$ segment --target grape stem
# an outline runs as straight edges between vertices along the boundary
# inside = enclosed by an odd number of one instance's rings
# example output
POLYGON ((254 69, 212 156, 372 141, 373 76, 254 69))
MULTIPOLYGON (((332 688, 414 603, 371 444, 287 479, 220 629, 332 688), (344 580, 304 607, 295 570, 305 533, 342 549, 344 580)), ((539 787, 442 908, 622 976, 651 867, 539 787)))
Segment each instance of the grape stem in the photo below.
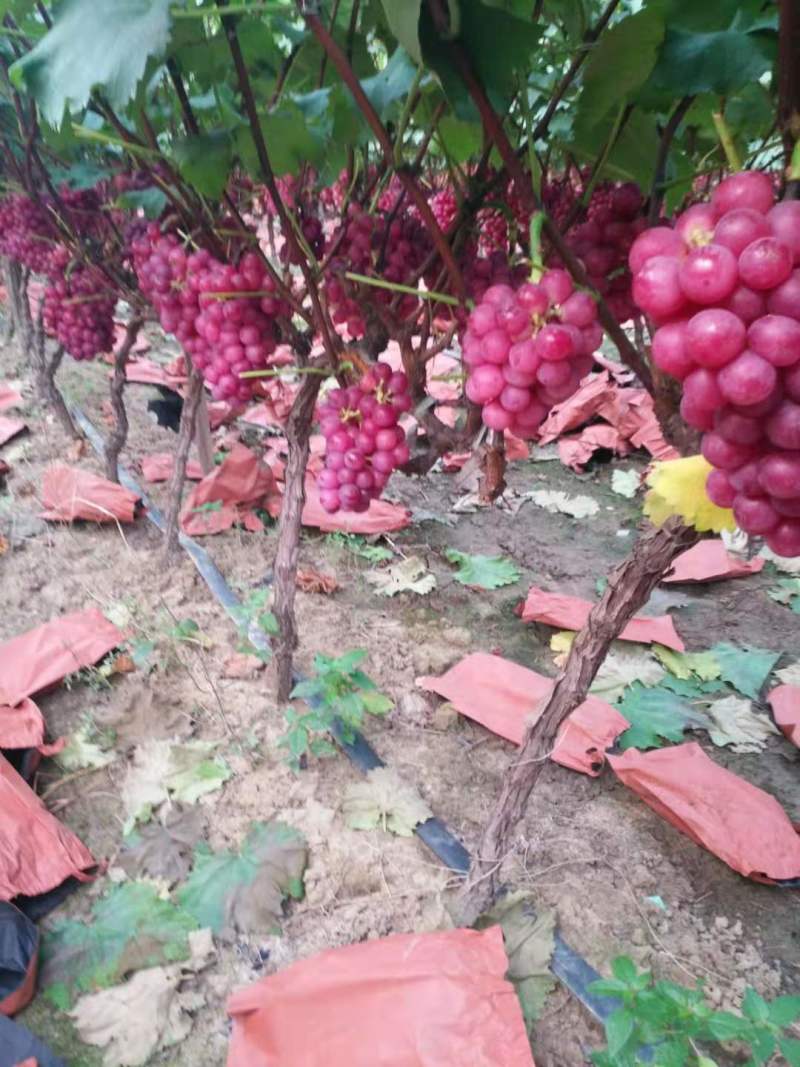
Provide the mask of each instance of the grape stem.
MULTIPOLYGON (((421 299, 444 303, 454 306, 461 306, 464 302, 450 295, 435 291, 425 290, 419 290, 413 287, 399 283, 390 282, 383 279, 375 278, 354 272, 346 271, 344 276, 350 280, 395 292, 412 295, 421 299)), ((467 299, 466 303, 469 308, 475 305, 473 301, 467 299)))
POLYGON ((735 145, 732 133, 722 113, 718 111, 712 112, 712 119, 719 139, 729 166, 733 172, 742 170, 742 163, 741 158, 735 145))

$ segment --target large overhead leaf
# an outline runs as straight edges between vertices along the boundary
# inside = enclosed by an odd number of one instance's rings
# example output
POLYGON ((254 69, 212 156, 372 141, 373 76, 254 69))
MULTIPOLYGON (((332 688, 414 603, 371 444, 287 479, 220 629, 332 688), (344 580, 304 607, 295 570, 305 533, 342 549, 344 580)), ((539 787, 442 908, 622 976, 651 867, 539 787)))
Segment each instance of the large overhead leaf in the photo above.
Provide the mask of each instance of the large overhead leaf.
POLYGON ((279 928, 283 901, 288 897, 301 900, 304 892, 303 876, 307 861, 307 847, 302 833, 281 822, 253 823, 240 852, 225 850, 214 853, 205 843, 197 847, 193 872, 177 895, 182 907, 202 925, 210 927, 214 932, 230 936, 234 931, 268 933, 279 928))
POLYGON ((25 88, 34 95, 46 120, 56 127, 61 125, 65 110, 75 114, 85 108, 93 89, 100 88, 113 107, 122 109, 135 93, 150 58, 162 55, 167 47, 170 35, 170 0, 65 0, 56 8, 53 27, 34 48, 11 67, 10 75, 17 88, 25 88))
POLYGON ((382 0, 383 7, 388 26, 398 41, 417 64, 422 64, 422 56, 419 38, 419 24, 421 4, 421 0, 382 0))
POLYGON ((659 12, 653 9, 646 9, 622 20, 603 34, 591 52, 584 72, 576 125, 590 127, 607 115, 609 111, 643 85, 655 66, 659 48, 664 36, 664 22, 659 12))
MULTIPOLYGON (((296 173, 305 162, 317 163, 323 159, 325 148, 324 140, 313 124, 305 120, 300 109, 295 104, 285 104, 279 109, 261 117, 260 122, 274 171, 279 176, 296 173)), ((242 127, 236 133, 236 144, 243 166, 253 177, 260 178, 261 172, 254 141, 249 127, 242 127)))
POLYGON ((387 114, 389 107, 408 93, 416 74, 416 68, 403 48, 397 48, 384 68, 370 78, 362 80, 361 86, 375 109, 383 117, 387 114))
POLYGON ((199 927, 196 919, 170 902, 160 898, 158 886, 143 882, 129 882, 114 887, 106 896, 94 903, 91 923, 66 918, 44 934, 42 945, 42 984, 49 999, 61 1009, 68 1007, 76 994, 113 985, 135 970, 184 959, 189 956, 188 934, 199 927))
POLYGON ((694 33, 671 27, 667 31, 651 81, 654 87, 667 89, 676 94, 689 94, 709 92, 725 94, 753 82, 770 69, 774 58, 775 45, 770 36, 732 28, 710 33, 694 33))
POLYGON ((172 146, 172 155, 176 162, 182 177, 202 195, 215 199, 220 197, 226 186, 233 158, 233 151, 230 137, 227 131, 216 131, 211 133, 187 137, 176 141, 172 146))

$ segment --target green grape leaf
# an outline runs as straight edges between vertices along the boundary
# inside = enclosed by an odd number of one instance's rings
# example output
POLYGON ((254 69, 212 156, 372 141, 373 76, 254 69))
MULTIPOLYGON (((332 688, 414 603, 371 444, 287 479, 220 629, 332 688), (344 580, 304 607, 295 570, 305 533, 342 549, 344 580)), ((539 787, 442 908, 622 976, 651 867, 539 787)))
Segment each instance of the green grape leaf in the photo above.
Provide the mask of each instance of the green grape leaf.
POLYGON ((91 723, 87 722, 68 738, 66 746, 57 754, 56 759, 60 766, 67 771, 73 771, 84 768, 100 768, 114 762, 116 757, 113 751, 105 751, 96 740, 96 731, 91 723))
POLYGON ((49 1000, 62 1010, 68 1008, 77 994, 115 985, 134 970, 189 958, 188 934, 199 927, 194 917, 168 900, 160 899, 158 886, 133 880, 116 886, 105 896, 94 903, 90 922, 68 919, 58 922, 43 934, 41 983, 49 1000))
POLYGON ((711 681, 719 678, 721 673, 721 666, 712 652, 680 653, 655 643, 653 647, 653 653, 670 673, 680 679, 688 680, 695 676, 703 681, 711 681))
POLYGON ((140 190, 130 190, 119 195, 116 201, 116 206, 123 210, 134 213, 140 209, 144 212, 145 217, 149 219, 158 219, 163 212, 167 203, 166 194, 160 189, 155 186, 140 190))
POLYGON ((515 892, 503 898, 488 912, 480 917, 475 925, 479 930, 498 924, 502 927, 509 965, 506 977, 515 985, 529 1033, 541 1014, 546 998, 557 984, 549 968, 555 945, 556 915, 551 911, 536 912, 532 905, 532 895, 525 892, 515 892))
POLYGON ((183 179, 202 195, 217 200, 225 189, 233 159, 233 147, 228 131, 215 131, 208 133, 189 136, 172 142, 171 152, 183 179))
POLYGON ((775 53, 774 40, 761 33, 752 33, 733 28, 707 33, 693 33, 671 26, 667 31, 649 85, 680 94, 698 94, 708 92, 725 95, 754 82, 771 67, 775 53))
POLYGON ((454 575, 456 581, 467 586, 489 590, 516 583, 522 575, 513 560, 500 556, 494 557, 464 554, 452 548, 447 548, 443 554, 449 562, 457 565, 458 569, 454 575))
POLYGON ((234 932, 265 934, 278 931, 285 898, 302 899, 304 891, 303 880, 308 854, 305 839, 300 832, 282 822, 256 823, 252 825, 239 853, 229 850, 214 852, 203 842, 197 847, 192 874, 178 893, 179 904, 202 925, 230 939, 234 932))
POLYGON ((389 28, 398 41, 417 64, 422 64, 422 56, 419 38, 419 24, 421 4, 421 0, 381 0, 389 28))
POLYGON ((800 578, 794 577, 779 580, 777 585, 767 591, 768 595, 778 603, 788 606, 795 614, 800 614, 800 578))
POLYGON ((621 714, 631 723, 631 727, 622 734, 619 740, 620 747, 624 750, 635 747, 641 750, 661 747, 665 741, 682 742, 685 730, 706 724, 706 719, 693 709, 691 705, 681 697, 660 685, 655 687, 646 687, 635 681, 616 705, 621 714))
POLYGON ((18 89, 27 89, 36 99, 46 120, 55 128, 60 128, 66 110, 73 114, 83 111, 93 90, 99 88, 114 108, 123 109, 135 93, 150 58, 164 55, 170 36, 170 0, 65 0, 54 9, 54 25, 31 51, 15 62, 10 69, 11 80, 18 89))
POLYGON ((782 653, 747 646, 739 647, 723 642, 716 645, 710 650, 720 666, 720 677, 731 685, 741 693, 753 699, 758 699, 762 688, 775 664, 780 658, 782 653))
POLYGON ((649 8, 623 19, 604 33, 591 51, 585 67, 581 94, 579 100, 575 126, 590 128, 598 123, 617 105, 644 84, 654 68, 665 31, 663 18, 657 10, 649 8))

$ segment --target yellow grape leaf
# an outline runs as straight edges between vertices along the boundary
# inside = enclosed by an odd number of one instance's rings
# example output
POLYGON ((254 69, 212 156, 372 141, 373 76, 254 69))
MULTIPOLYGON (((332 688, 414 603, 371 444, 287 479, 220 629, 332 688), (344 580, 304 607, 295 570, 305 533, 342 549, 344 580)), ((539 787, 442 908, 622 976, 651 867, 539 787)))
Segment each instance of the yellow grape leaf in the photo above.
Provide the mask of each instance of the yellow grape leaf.
POLYGON ((701 532, 733 530, 736 526, 732 510, 721 508, 713 504, 706 495, 705 486, 708 475, 712 468, 702 455, 688 457, 656 463, 646 479, 650 489, 645 498, 644 512, 655 525, 660 525, 672 516, 679 516, 686 523, 701 532))

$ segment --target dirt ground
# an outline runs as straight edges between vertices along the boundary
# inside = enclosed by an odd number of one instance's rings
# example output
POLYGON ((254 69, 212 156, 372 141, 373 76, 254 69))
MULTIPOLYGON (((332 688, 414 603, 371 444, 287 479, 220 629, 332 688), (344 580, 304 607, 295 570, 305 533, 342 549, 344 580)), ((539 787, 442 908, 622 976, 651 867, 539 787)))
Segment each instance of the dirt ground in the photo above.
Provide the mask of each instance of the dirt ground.
MULTIPOLYGON (((436 930, 451 925, 446 906, 455 881, 418 839, 349 830, 340 812, 344 788, 360 774, 342 754, 294 774, 276 744, 285 729, 269 670, 248 679, 228 679, 222 666, 237 644, 234 628, 184 555, 165 566, 158 531, 144 518, 125 528, 45 524, 37 516, 42 473, 47 464, 68 454, 68 440, 39 408, 16 350, 9 347, 0 354, 0 380, 21 379, 30 433, 2 449, 14 472, 0 501, 0 528, 12 546, 0 559, 3 595, 0 639, 7 639, 63 612, 125 602, 137 627, 156 632, 170 616, 195 619, 211 647, 187 652, 164 671, 116 677, 110 688, 63 686, 40 700, 51 737, 71 733, 89 712, 97 723, 123 723, 128 741, 143 740, 154 722, 219 743, 234 773, 221 793, 202 800, 212 847, 238 845, 253 819, 282 818, 306 834, 310 850, 305 900, 290 907, 280 935, 219 944, 217 962, 201 979, 208 1003, 185 1042, 150 1061, 179 1067, 223 1065, 229 1036, 224 1001, 232 990, 325 948, 404 931, 436 930)), ((625 555, 635 536, 639 506, 611 492, 608 463, 581 477, 552 461, 514 463, 509 483, 520 490, 543 486, 591 495, 601 506, 597 516, 578 521, 525 504, 513 515, 492 510, 456 515, 449 510, 457 494, 452 475, 434 474, 420 484, 396 475, 391 495, 430 516, 390 538, 397 552, 423 555, 439 580, 430 596, 377 597, 362 575, 371 565, 314 531, 304 532, 300 563, 337 576, 341 588, 332 596, 298 593, 301 668, 308 668, 315 653, 368 649, 367 672, 397 703, 389 718, 369 722, 366 735, 384 760, 416 787, 435 813, 474 851, 514 748, 467 721, 436 715, 439 702, 414 686, 418 675, 441 672, 469 651, 491 651, 554 674, 549 628, 523 625, 513 611, 530 584, 592 598, 597 580, 625 555), (441 551, 448 545, 463 551, 512 555, 524 574, 517 585, 479 594, 455 583, 441 551)), ((747 984, 768 997, 797 990, 800 977, 800 897, 794 892, 748 882, 667 824, 606 771, 595 780, 551 764, 543 776, 502 873, 508 887, 532 889, 538 906, 555 908, 563 937, 602 972, 619 952, 679 982, 704 978, 716 1004, 736 1006, 747 984)), ((672 612, 678 630, 692 651, 726 640, 785 651, 784 665, 800 658, 797 617, 765 595, 771 578, 763 575, 686 590, 687 604, 672 612)), ((123 832, 119 786, 124 754, 112 766, 63 784, 48 802, 94 853, 113 866, 123 832)), ((579 1003, 560 987, 550 995, 532 1041, 538 1067, 582 1065, 602 1033, 579 1003)), ((697 735, 716 760, 775 795, 793 819, 800 823, 800 752, 778 737, 759 755, 735 755, 697 735)), ((262 583, 273 561, 275 527, 261 535, 236 530, 203 542, 234 589, 243 594, 262 583)), ((38 997, 20 1019, 75 1067, 95 1067, 103 1057, 78 1042, 67 1019, 38 997)), ((175 435, 155 425, 145 409, 150 387, 128 388, 132 432, 123 460, 134 472, 143 454, 174 448, 175 435)), ((70 364, 60 374, 65 393, 102 429, 106 367, 70 364)), ((103 877, 75 894, 55 915, 85 916, 109 883, 103 877)), ((52 761, 42 763, 39 786, 47 789, 61 773, 52 761)), ((103 472, 90 448, 77 461, 83 468, 103 472)), ((150 487, 154 501, 163 503, 163 487, 150 487)), ((644 466, 643 454, 623 466, 644 466)))

